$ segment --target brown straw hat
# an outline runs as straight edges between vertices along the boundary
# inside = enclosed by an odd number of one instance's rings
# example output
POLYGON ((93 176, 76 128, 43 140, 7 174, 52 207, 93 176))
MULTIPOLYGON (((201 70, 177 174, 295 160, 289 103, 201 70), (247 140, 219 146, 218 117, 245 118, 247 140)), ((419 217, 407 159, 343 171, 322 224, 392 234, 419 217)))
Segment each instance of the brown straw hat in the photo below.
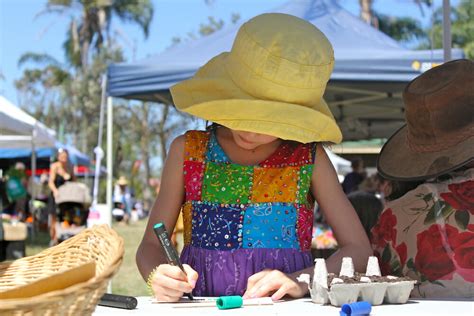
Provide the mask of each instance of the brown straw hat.
POLYGON ((407 124, 394 133, 383 147, 379 156, 377 164, 378 170, 385 178, 396 180, 423 180, 441 175, 458 168, 474 160, 474 61, 463 59, 452 61, 431 69, 416 78, 408 84, 403 93, 406 120, 407 124))

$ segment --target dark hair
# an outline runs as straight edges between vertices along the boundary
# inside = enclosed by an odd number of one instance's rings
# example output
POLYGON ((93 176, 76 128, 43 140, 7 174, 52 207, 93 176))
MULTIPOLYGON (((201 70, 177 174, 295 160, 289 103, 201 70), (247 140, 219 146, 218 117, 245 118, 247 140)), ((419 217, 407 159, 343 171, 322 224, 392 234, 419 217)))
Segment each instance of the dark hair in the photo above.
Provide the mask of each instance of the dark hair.
POLYGON ((217 128, 217 127, 221 126, 220 124, 209 121, 206 121, 206 128, 205 126, 206 131, 210 131, 217 128))
POLYGON ((356 169, 363 164, 363 162, 362 158, 358 157, 351 159, 351 167, 354 169, 356 169))
POLYGON ((421 184, 425 182, 426 181, 400 181, 390 180, 391 190, 390 194, 385 198, 389 201, 395 200, 403 196, 403 195, 419 186, 421 184))
POLYGON ((348 194, 347 197, 350 202, 356 211, 358 216, 365 231, 368 237, 371 238, 370 232, 372 228, 376 223, 383 209, 383 202, 372 193, 367 192, 363 191, 355 191, 348 194))
POLYGON ((57 149, 57 154, 60 155, 58 154, 65 152, 69 157, 69 153, 67 149, 65 148, 60 147, 60 148, 57 149))

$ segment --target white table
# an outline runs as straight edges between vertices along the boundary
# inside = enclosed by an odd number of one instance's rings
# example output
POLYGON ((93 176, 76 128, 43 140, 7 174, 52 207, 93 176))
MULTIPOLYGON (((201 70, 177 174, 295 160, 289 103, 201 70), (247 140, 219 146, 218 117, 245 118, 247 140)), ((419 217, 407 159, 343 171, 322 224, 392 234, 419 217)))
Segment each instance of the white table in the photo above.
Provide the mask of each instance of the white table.
MULTIPOLYGON (((264 306, 246 306, 237 309, 219 310, 215 307, 208 307, 176 308, 176 304, 153 303, 149 297, 137 297, 138 303, 136 310, 128 310, 98 306, 93 314, 94 316, 117 315, 149 315, 172 316, 213 315, 221 314, 226 316, 233 315, 256 315, 300 316, 309 315, 313 316, 330 315, 339 315, 340 308, 331 306, 324 306, 312 303, 309 298, 286 301, 264 306)), ((408 304, 394 305, 387 305, 373 306, 372 311, 370 315, 393 316, 407 315, 425 316, 441 315, 474 316, 474 301, 434 300, 416 300, 409 300, 408 304)))

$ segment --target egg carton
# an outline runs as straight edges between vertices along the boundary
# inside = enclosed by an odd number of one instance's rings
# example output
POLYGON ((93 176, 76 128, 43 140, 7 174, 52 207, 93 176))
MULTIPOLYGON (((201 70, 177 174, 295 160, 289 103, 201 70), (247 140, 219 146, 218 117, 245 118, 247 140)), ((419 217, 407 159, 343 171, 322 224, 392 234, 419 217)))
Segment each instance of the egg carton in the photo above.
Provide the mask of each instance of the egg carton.
POLYGON ((319 258, 315 260, 315 265, 313 278, 312 282, 308 274, 301 275, 297 280, 308 283, 308 287, 311 295, 312 301, 319 304, 330 304, 336 306, 340 306, 362 300, 368 302, 373 305, 381 305, 382 303, 395 304, 402 304, 407 302, 411 292, 416 282, 406 277, 386 276, 382 277, 377 257, 369 257, 365 275, 355 274, 352 258, 346 256, 342 261, 341 270, 338 276, 328 273, 325 260, 319 258))

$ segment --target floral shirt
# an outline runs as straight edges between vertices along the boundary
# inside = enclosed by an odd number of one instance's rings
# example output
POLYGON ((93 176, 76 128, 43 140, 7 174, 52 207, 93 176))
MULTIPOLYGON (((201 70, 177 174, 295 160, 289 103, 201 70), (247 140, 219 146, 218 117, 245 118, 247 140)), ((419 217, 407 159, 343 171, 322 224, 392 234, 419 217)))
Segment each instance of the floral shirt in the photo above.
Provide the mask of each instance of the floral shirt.
POLYGON ((452 174, 449 180, 433 183, 427 182, 408 192, 402 197, 387 204, 377 223, 372 229, 372 246, 381 264, 382 274, 401 275, 408 276, 419 281, 412 293, 413 297, 445 298, 450 297, 474 298, 474 169, 470 169, 460 173, 452 174))

